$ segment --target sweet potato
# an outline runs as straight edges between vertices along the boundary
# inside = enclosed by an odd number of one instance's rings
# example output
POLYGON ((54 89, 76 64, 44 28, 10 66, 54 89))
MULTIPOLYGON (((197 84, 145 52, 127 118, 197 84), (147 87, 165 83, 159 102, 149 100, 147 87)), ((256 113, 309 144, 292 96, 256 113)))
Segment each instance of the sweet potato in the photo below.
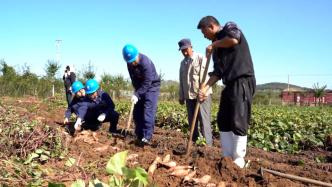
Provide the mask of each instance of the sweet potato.
POLYGON ((183 182, 189 181, 196 175, 196 171, 194 171, 196 170, 192 171, 187 175, 184 177, 183 182))
POLYGON ((94 151, 101 152, 106 151, 109 147, 109 145, 103 145, 105 146, 98 147, 94 149, 94 151))
POLYGON ((165 162, 160 162, 160 164, 169 168, 175 167, 177 164, 175 161, 169 161, 171 162, 163 163, 165 162))
POLYGON ((153 175, 154 171, 157 169, 157 165, 161 160, 161 159, 158 155, 155 160, 153 162, 149 167, 148 169, 148 173, 149 175, 153 175))
POLYGON ((210 175, 204 175, 203 177, 196 179, 198 178, 193 178, 194 182, 201 184, 206 184, 210 181, 211 177, 210 175))
POLYGON ((194 167, 190 166, 175 166, 173 168, 172 166, 169 170, 169 171, 182 170, 187 169, 191 169, 194 167))
POLYGON ((219 182, 217 186, 218 187, 226 187, 226 183, 222 181, 223 182, 219 182))
POLYGON ((187 175, 188 175, 191 170, 192 169, 176 169, 178 170, 174 170, 170 175, 179 177, 183 177, 187 175))
POLYGON ((169 162, 170 160, 170 154, 168 154, 163 158, 162 162, 165 163, 169 162))

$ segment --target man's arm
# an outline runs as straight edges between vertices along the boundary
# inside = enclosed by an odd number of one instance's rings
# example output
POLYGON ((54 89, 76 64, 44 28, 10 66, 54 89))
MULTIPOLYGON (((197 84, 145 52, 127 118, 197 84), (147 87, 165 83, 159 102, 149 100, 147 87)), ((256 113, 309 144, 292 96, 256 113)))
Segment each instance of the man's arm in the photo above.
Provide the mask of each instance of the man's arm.
MULTIPOLYGON (((149 65, 149 62, 148 62, 144 64, 142 63, 144 62, 141 62, 143 66, 143 72, 144 80, 139 88, 135 91, 135 95, 139 98, 140 98, 140 95, 145 94, 150 86, 151 86, 152 82, 152 66, 149 65)), ((150 63, 152 63, 151 61, 150 63)))
POLYGON ((240 43, 241 37, 241 31, 237 25, 233 22, 227 22, 223 28, 223 32, 227 35, 225 37, 221 39, 214 42, 206 48, 206 55, 210 54, 215 48, 230 48, 240 43))
POLYGON ((232 38, 227 36, 226 37, 220 40, 218 40, 214 42, 210 45, 212 45, 212 48, 230 48, 238 44, 239 42, 236 38, 232 38))
POLYGON ((206 84, 202 84, 202 85, 199 92, 199 99, 200 101, 204 101, 207 98, 208 94, 207 96, 208 91, 219 79, 220 78, 214 75, 211 75, 207 83, 206 84))
POLYGON ((105 91, 103 94, 102 92, 101 99, 104 104, 106 104, 106 106, 103 110, 103 112, 108 114, 115 109, 115 105, 109 94, 108 95, 105 91))
POLYGON ((227 36, 227 37, 224 38, 220 40, 218 40, 209 45, 206 49, 206 56, 207 56, 214 50, 212 49, 219 48, 230 48, 238 44, 239 42, 236 38, 232 38, 227 36))
POLYGON ((179 100, 180 104, 184 104, 184 97, 183 82, 182 77, 181 75, 183 71, 182 72, 183 68, 183 63, 181 62, 179 73, 179 100))

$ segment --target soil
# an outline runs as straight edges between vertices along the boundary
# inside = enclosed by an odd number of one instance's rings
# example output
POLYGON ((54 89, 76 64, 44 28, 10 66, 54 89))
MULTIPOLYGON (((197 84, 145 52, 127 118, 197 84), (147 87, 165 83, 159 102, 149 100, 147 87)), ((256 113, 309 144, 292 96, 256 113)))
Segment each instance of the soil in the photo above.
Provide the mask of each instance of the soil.
MULTIPOLYGON (((191 181, 187 182, 183 182, 183 177, 171 176, 168 168, 164 167, 158 167, 150 178, 149 182, 158 186, 251 186, 316 186, 310 184, 281 177, 265 172, 262 174, 260 168, 264 168, 320 181, 328 183, 332 183, 332 154, 331 150, 316 149, 304 151, 295 155, 272 152, 269 152, 255 148, 248 148, 246 159, 249 163, 247 168, 241 169, 234 165, 230 158, 221 158, 221 151, 218 137, 214 137, 214 143, 212 147, 192 145, 192 150, 188 157, 184 155, 187 143, 187 139, 185 135, 180 132, 169 130, 165 130, 156 126, 151 146, 140 147, 135 145, 135 137, 132 130, 126 138, 120 137, 111 137, 107 131, 109 123, 104 123, 102 129, 96 132, 95 136, 90 132, 75 135, 74 137, 67 135, 63 142, 68 148, 68 156, 74 158, 78 161, 78 166, 69 168, 64 166, 65 160, 50 160, 42 166, 46 168, 50 171, 45 178, 49 181, 61 183, 68 185, 77 179, 84 179, 86 182, 95 178, 107 182, 108 177, 105 170, 106 164, 109 159, 114 153, 125 150, 129 150, 128 155, 136 154, 139 156, 127 161, 130 167, 139 166, 147 170, 157 156, 163 157, 170 153, 172 161, 176 161, 177 165, 182 165, 193 166, 196 170, 195 178, 199 178, 205 175, 212 176, 208 184, 198 184, 191 181), (319 163, 316 158, 321 158, 324 162, 319 163)), ((51 126, 62 128, 64 134, 65 132, 62 122, 65 108, 51 109, 44 101, 31 97, 21 98, 17 99, 5 97, 1 97, 1 101, 2 105, 10 105, 16 108, 16 112, 30 120, 39 120, 51 126)), ((120 129, 125 127, 126 123, 126 117, 123 117, 119 124, 120 129)))

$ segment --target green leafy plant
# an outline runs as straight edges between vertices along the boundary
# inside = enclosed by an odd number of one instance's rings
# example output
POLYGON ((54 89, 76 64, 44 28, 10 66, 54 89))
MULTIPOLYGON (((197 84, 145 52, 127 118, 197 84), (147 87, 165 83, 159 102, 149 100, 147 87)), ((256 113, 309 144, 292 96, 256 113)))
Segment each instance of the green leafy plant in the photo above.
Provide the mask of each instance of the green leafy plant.
POLYGON ((195 145, 201 146, 205 146, 206 144, 206 139, 203 137, 199 136, 195 143, 197 144, 195 145))
POLYGON ((112 175, 110 179, 110 186, 120 186, 118 187, 127 186, 135 186, 140 187, 144 186, 148 184, 148 175, 146 171, 142 168, 138 167, 131 169, 133 168, 127 168, 126 165, 126 160, 128 151, 125 151, 117 153, 111 157, 107 164, 106 169, 107 172, 112 175))

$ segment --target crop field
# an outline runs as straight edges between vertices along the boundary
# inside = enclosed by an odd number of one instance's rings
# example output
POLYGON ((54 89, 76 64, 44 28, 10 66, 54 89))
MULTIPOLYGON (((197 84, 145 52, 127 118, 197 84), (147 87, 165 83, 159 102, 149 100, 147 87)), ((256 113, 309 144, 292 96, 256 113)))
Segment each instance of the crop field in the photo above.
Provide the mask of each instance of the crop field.
MULTIPOLYGON (((129 134, 125 137, 112 137, 107 131, 109 124, 104 122, 102 129, 95 133, 86 131, 71 136, 65 132, 65 128, 62 124, 66 104, 64 100, 56 97, 43 99, 32 97, 15 98, 11 97, 0 97, 0 148, 0 187, 9 186, 211 186, 313 186, 310 183, 281 177, 267 172, 261 173, 261 168, 269 169, 332 184, 332 107, 262 106, 254 104, 250 127, 248 143, 249 147, 245 160, 249 161, 245 169, 240 169, 227 158, 221 158, 221 152, 216 117, 218 109, 217 103, 213 104, 212 119, 214 142, 212 147, 205 146, 205 139, 199 139, 193 147, 191 153, 188 157, 177 154, 176 150, 185 148, 187 143, 189 130, 185 107, 173 102, 161 101, 158 105, 155 131, 151 146, 140 147, 134 146, 133 123, 129 134), (186 168, 177 173, 174 167, 180 167, 186 168)), ((121 115, 119 129, 125 128, 129 115, 130 103, 121 100, 116 102, 116 109, 121 115)))

